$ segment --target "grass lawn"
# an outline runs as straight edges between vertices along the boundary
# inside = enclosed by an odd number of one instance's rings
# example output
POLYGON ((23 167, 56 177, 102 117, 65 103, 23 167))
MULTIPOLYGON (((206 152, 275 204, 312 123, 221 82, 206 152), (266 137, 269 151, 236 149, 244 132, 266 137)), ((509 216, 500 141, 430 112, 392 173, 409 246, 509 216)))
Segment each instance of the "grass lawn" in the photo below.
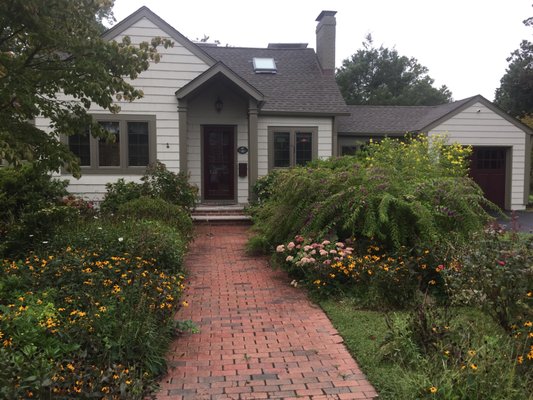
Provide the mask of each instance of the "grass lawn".
POLYGON ((389 321, 394 321, 394 331, 392 335, 383 312, 360 310, 349 300, 324 300, 319 302, 343 338, 347 347, 378 392, 380 399, 502 399, 533 399, 532 378, 517 373, 516 357, 511 351, 513 339, 507 335, 488 317, 474 309, 457 310, 450 322, 449 333, 436 338, 435 348, 426 355, 412 339, 412 334, 407 323, 409 316, 407 312, 388 312, 389 321))

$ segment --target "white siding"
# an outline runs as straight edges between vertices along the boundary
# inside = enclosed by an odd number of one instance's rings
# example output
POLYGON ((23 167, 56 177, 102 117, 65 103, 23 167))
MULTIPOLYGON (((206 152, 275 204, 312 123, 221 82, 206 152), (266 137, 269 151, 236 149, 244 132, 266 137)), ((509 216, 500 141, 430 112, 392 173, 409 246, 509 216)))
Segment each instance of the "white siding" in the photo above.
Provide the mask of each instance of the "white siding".
MULTIPOLYGON (((144 97, 131 103, 127 102, 118 102, 122 109, 121 114, 156 115, 157 146, 157 159, 166 164, 169 169, 175 172, 179 172, 179 124, 175 92, 208 68, 204 62, 179 43, 174 40, 174 47, 166 49, 160 46, 157 51, 162 55, 160 63, 152 63, 149 69, 132 82, 135 87, 144 91, 144 97)), ((91 175, 87 174, 78 180, 72 180, 69 188, 71 192, 80 194, 92 198, 99 198, 105 191, 105 183, 115 181, 122 176, 106 175, 91 175)), ((129 36, 135 45, 143 41, 150 42, 151 38, 158 36, 169 38, 167 34, 148 19, 143 18, 124 31, 115 39, 120 42, 124 36, 129 36)), ((39 128, 47 130, 49 122, 43 119, 39 119, 35 122, 39 128)), ((105 112, 100 108, 94 106, 91 112, 98 113, 105 112)), ((127 180, 136 180, 140 176, 123 176, 127 180)))
POLYGON ((318 158, 327 158, 332 156, 332 118, 328 117, 299 117, 263 116, 258 117, 258 176, 261 177, 268 174, 268 128, 271 126, 296 127, 318 127, 318 158))
POLYGON ((477 103, 450 118, 430 131, 428 135, 445 134, 451 142, 458 142, 462 144, 476 146, 503 146, 512 148, 512 177, 510 198, 511 202, 510 207, 514 210, 524 209, 524 187, 526 160, 526 133, 482 104, 477 103))

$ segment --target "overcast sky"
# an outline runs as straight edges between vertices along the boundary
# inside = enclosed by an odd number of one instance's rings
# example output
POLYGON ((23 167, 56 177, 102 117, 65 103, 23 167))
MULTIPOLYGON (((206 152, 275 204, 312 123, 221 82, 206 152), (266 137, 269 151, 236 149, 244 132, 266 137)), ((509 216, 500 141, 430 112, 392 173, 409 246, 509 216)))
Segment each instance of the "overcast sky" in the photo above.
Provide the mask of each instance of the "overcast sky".
POLYGON ((271 42, 304 42, 315 48, 315 19, 322 10, 337 10, 336 67, 361 48, 365 35, 371 32, 376 46, 395 47, 401 55, 413 57, 429 69, 429 75, 434 78, 436 87, 445 84, 452 91, 454 100, 459 100, 479 93, 491 101, 508 64, 506 59, 524 38, 532 41, 533 29, 521 24, 524 19, 533 16, 532 0, 446 0, 442 1, 422 0, 271 0, 267 1, 241 0, 220 1, 208 0, 115 0, 114 14, 118 22, 145 5, 185 36, 192 40, 199 39, 207 35, 212 40, 238 47, 265 47, 271 42))

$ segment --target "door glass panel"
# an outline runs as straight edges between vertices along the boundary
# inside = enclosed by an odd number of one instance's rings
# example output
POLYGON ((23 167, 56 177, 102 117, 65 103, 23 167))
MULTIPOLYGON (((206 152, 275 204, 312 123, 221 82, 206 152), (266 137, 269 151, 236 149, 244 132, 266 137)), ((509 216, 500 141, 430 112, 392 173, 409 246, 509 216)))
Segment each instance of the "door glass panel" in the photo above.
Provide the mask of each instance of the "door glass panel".
POLYGON ((205 193, 204 198, 211 199, 229 200, 234 198, 234 168, 233 129, 222 127, 207 127, 204 132, 204 187, 205 193))
POLYGON ((312 133, 306 132, 296 132, 296 152, 295 161, 297 165, 304 165, 308 162, 312 160, 312 133))
POLYGON ((119 122, 109 121, 102 121, 98 123, 114 137, 115 141, 108 141, 105 139, 99 139, 98 145, 99 147, 99 166, 120 166, 120 135, 119 122))
POLYGON ((274 141, 274 167, 290 167, 290 132, 275 132, 273 137, 274 141))
POLYGON ((149 162, 149 135, 148 122, 127 122, 128 136, 128 166, 146 166, 149 162))

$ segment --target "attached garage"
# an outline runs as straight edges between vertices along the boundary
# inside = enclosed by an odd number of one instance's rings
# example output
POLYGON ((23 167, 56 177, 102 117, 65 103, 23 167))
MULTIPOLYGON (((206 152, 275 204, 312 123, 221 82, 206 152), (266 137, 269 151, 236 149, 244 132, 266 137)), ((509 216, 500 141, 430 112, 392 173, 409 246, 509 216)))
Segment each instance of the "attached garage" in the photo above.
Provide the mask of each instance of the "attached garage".
POLYGON ((473 146, 470 174, 483 190, 487 198, 502 208, 509 210, 522 210, 526 207, 529 195, 531 160, 531 138, 533 131, 505 113, 489 101, 481 96, 475 96, 470 98, 437 106, 349 106, 352 115, 345 117, 338 117, 338 129, 337 154, 341 155, 349 150, 360 145, 361 140, 386 136, 393 137, 401 136, 408 132, 418 132, 430 135, 446 135, 450 141, 473 146))

